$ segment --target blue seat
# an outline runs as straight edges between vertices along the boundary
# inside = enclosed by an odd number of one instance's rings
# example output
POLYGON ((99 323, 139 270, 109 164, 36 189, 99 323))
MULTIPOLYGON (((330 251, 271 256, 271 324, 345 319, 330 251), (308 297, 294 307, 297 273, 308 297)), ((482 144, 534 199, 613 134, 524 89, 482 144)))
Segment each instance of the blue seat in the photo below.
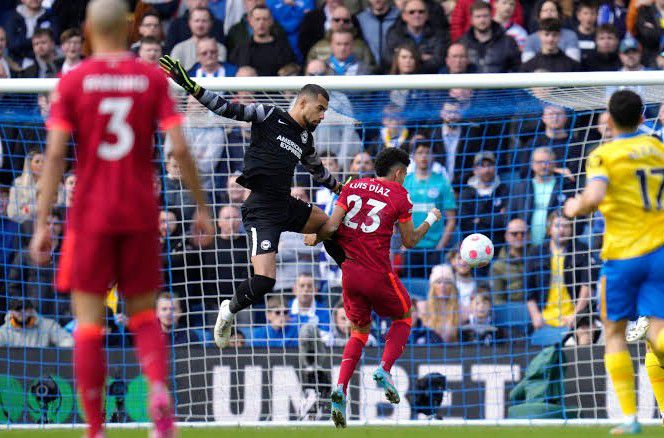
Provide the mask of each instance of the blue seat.
POLYGON ((428 279, 414 278, 405 278, 401 280, 404 286, 410 294, 410 296, 419 300, 424 300, 428 299, 429 283, 428 279))
POLYGON ((544 346, 554 345, 562 342, 570 331, 569 327, 557 327, 545 326, 537 330, 532 333, 530 340, 533 345, 544 346))
POLYGON ((526 303, 510 303, 508 304, 497 305, 493 307, 494 317, 494 322, 497 327, 527 327, 530 323, 530 317, 526 303))

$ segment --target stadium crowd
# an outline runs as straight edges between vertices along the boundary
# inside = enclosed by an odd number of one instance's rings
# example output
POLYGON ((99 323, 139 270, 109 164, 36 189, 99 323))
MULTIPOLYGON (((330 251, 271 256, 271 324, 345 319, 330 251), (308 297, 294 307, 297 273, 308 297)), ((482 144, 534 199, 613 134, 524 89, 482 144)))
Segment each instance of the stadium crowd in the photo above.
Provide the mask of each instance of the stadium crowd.
MULTIPOLYGON (((358 127, 351 123, 324 122, 314 134, 323 164, 342 180, 373 175, 373 156, 384 147, 400 147, 412 155, 406 186, 412 199, 414 223, 419 224, 433 205, 445 214, 415 249, 406 250, 396 238, 393 244, 394 265, 415 300, 411 344, 432 346, 462 342, 501 342, 527 338, 536 343, 570 342, 584 345, 596 342, 602 331, 596 317, 596 295, 602 227, 601 217, 576 225, 560 215, 560 207, 583 181, 584 158, 596 145, 611 138, 604 113, 578 114, 557 105, 545 104, 537 114, 495 117, 471 115, 477 92, 457 88, 441 94, 411 90, 371 94, 378 117, 358 127), (458 243, 473 231, 489 235, 497 249, 490 267, 473 270, 459 257, 458 243)), ((193 77, 396 74, 435 74, 567 71, 664 69, 664 1, 519 0, 409 0, 327 1, 297 0, 134 0, 132 49, 143 60, 154 64, 163 53, 179 59, 193 77)), ((251 132, 243 123, 230 124, 207 112, 192 98, 183 101, 187 136, 216 215, 217 235, 211 248, 199 248, 187 231, 195 204, 183 188, 177 163, 170 156, 168 139, 158 139, 164 150, 155 174, 155 190, 164 206, 159 219, 166 285, 156 308, 161 325, 174 344, 210 343, 209 328, 222 298, 228 298, 251 271, 239 206, 249 193, 236 182, 251 132)), ((50 268, 34 267, 27 254, 43 157, 44 129, 38 121, 14 121, 1 126, 2 168, 0 175, 0 308, 6 323, 0 327, 0 345, 29 346, 70 345, 73 324, 66 296, 56 294, 52 285, 58 250, 50 268)), ((342 346, 351 330, 340 300, 340 271, 322 249, 304 246, 301 234, 284 233, 279 244, 276 291, 261 308, 240 314, 232 346, 300 347, 304 357, 321 346, 342 346)), ((0 5, 0 78, 48 78, 66 74, 84 59, 86 51, 81 22, 86 0, 21 0, 0 5)), ((306 172, 299 172, 290 194, 330 210, 336 198, 328 189, 316 187, 306 172)), ((64 178, 52 220, 53 234, 61 237, 77 178, 71 171, 64 178)), ((111 288, 108 301, 109 345, 120 346, 125 342, 122 303, 111 288)), ((334 112, 351 118, 367 107, 367 96, 333 91, 329 104, 334 112)), ((369 343, 383 343, 386 323, 377 319, 369 343)), ((660 136, 664 110, 645 129, 660 136)), ((242 104, 254 101, 255 94, 239 92, 231 97, 242 104)), ((48 114, 48 96, 41 95, 33 105, 48 114)))

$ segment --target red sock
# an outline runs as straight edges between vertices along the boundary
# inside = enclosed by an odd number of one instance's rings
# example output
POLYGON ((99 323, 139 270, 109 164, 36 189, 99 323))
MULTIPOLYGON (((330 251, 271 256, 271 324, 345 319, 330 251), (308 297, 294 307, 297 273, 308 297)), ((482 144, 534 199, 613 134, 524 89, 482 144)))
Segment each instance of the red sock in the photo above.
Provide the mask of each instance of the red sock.
POLYGON ((343 385, 343 389, 344 393, 347 393, 347 388, 350 380, 353 374, 357 364, 361 357, 363 348, 366 343, 368 338, 368 334, 352 332, 351 336, 347 342, 343 353, 339 376, 337 383, 343 385))
POLYGON ((150 383, 165 383, 167 376, 167 367, 168 355, 166 343, 166 339, 160 327, 154 310, 150 309, 141 312, 132 316, 129 321, 129 328, 134 334, 134 342, 137 356, 141 365, 142 371, 150 383))
POLYGON ((412 323, 411 317, 406 319, 396 320, 393 321, 386 337, 386 342, 381 364, 384 370, 389 373, 393 365, 403 352, 409 337, 412 323))
POLYGON ((103 329, 96 325, 79 325, 74 332, 75 345, 73 357, 74 363, 74 371, 77 388, 89 427, 88 436, 93 437, 102 430, 104 421, 103 406, 106 371, 106 357, 103 347, 103 329))

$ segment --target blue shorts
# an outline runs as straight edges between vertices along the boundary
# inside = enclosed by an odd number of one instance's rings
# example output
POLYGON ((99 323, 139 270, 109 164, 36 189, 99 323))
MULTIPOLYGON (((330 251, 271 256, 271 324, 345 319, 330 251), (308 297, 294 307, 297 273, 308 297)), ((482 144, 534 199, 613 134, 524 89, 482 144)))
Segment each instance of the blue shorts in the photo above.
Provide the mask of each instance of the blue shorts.
POLYGON ((601 294, 601 311, 602 317, 612 321, 627 320, 634 320, 641 316, 655 317, 664 319, 664 246, 642 256, 621 260, 610 260, 605 262, 602 268, 600 284, 601 294))

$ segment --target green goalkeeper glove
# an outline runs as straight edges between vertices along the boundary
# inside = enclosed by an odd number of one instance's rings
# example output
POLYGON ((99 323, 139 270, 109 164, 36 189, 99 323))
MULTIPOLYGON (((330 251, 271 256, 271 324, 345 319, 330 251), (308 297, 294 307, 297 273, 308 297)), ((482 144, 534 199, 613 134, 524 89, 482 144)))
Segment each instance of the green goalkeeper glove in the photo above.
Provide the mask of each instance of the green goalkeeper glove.
POLYGON ((199 85, 190 78, 184 68, 179 61, 167 55, 165 55, 159 59, 159 63, 162 70, 188 93, 195 96, 200 92, 201 88, 199 85))

